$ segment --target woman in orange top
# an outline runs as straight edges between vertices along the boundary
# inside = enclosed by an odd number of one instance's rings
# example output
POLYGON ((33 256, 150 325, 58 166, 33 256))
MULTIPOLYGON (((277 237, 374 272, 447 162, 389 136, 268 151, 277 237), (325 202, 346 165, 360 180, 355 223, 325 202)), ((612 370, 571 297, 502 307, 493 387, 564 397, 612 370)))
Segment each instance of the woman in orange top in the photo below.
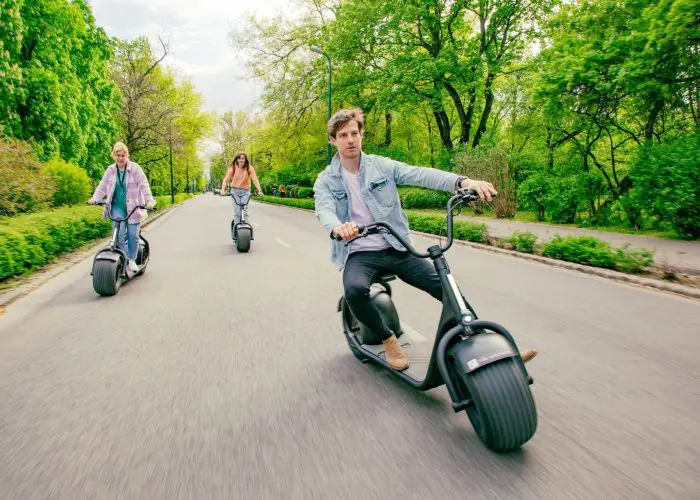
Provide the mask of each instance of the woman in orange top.
MULTIPOLYGON (((239 152, 232 161, 229 169, 222 183, 221 191, 221 195, 225 196, 226 185, 231 182, 231 192, 234 208, 234 224, 238 224, 241 219, 241 208, 232 197, 235 196, 240 200, 247 200, 250 196, 250 186, 251 178, 258 192, 258 195, 262 195, 262 190, 254 168, 249 162, 247 155, 243 152, 239 152)), ((248 215, 246 207, 246 216, 248 215)))

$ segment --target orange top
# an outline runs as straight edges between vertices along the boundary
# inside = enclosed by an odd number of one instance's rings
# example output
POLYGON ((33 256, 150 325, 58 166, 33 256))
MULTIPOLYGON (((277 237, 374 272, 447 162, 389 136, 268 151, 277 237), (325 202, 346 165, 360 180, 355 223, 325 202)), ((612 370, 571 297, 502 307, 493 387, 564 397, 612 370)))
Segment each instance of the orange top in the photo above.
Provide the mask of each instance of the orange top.
POLYGON ((257 189, 262 192, 254 167, 249 165, 247 173, 245 169, 236 167, 234 172, 234 167, 230 168, 229 169, 222 183, 222 191, 224 191, 227 183, 230 180, 232 188, 237 188, 250 189, 250 180, 252 179, 257 189))

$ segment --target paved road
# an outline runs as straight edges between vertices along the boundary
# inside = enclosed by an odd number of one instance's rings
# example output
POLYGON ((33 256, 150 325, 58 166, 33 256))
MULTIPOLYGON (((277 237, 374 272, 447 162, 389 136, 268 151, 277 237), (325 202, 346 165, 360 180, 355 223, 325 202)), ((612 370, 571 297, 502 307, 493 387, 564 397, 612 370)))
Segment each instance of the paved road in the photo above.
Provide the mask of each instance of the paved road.
MULTIPOLYGON (((88 260, 66 272, 31 295, 13 304, 0 319, 0 496, 4 499, 339 499, 495 499, 700 499, 700 362, 700 303, 457 245, 449 254, 453 272, 481 316, 507 325, 523 346, 536 345, 542 352, 531 365, 540 420, 537 435, 520 451, 504 455, 491 454, 478 441, 464 413, 453 414, 445 388, 419 394, 378 369, 358 363, 346 347, 334 309, 341 290, 339 276, 328 260, 328 242, 312 214, 276 206, 253 204, 251 214, 259 230, 251 254, 236 254, 227 235, 231 201, 206 195, 193 199, 147 229, 154 256, 146 276, 125 286, 115 298, 98 298, 91 289, 88 260)), ((430 336, 440 306, 423 293, 399 285, 396 294, 399 311, 406 323, 430 336)), ((416 244, 426 246, 429 240, 415 238, 416 244)))

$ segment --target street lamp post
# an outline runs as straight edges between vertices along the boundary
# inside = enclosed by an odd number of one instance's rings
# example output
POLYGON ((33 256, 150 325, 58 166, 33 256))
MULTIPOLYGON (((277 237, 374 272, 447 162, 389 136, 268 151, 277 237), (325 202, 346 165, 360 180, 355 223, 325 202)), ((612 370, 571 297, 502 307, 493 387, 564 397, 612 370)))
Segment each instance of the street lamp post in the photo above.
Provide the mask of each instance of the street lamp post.
MULTIPOLYGON (((323 56, 327 58, 328 64, 328 93, 327 116, 329 121, 331 117, 331 106, 332 86, 331 88, 332 72, 331 59, 325 52, 318 47, 314 45, 310 45, 310 50, 323 56)), ((328 132, 327 143, 327 164, 330 164, 331 160, 331 151, 330 136, 328 132)))
POLYGON ((169 131, 169 146, 170 168, 170 173, 171 195, 171 202, 174 206, 174 178, 173 174, 172 141, 172 118, 171 116, 169 126, 170 124, 169 131))

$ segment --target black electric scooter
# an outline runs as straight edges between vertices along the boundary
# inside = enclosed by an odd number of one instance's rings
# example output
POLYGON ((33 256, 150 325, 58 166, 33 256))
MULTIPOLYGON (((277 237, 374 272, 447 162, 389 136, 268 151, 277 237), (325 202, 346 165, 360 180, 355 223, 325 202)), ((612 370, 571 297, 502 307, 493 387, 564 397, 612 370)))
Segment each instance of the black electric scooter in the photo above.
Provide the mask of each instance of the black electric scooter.
MULTIPOLYGON (((420 342, 406 334, 398 338, 410 362, 409 368, 403 372, 392 369, 386 362, 383 345, 378 336, 355 318, 343 296, 339 301, 338 310, 341 314, 343 330, 352 353, 363 362, 371 362, 388 370, 416 389, 424 391, 446 384, 455 412, 465 410, 480 440, 493 451, 506 451, 518 448, 534 435, 537 425, 537 415, 535 403, 529 386, 534 380, 529 376, 514 339, 504 327, 494 322, 479 320, 470 304, 466 301, 452 275, 444 254, 453 244, 453 210, 463 204, 478 200, 478 195, 473 191, 461 189, 447 202, 447 241, 444 246, 436 245, 429 247, 426 252, 418 251, 388 223, 381 222, 359 227, 360 235, 344 243, 349 243, 357 238, 380 233, 390 233, 410 252, 417 257, 432 260, 443 287, 443 306, 434 343, 420 342)), ((388 282, 396 278, 393 274, 377 277, 370 289, 370 296, 387 326, 394 332, 402 333, 400 320, 391 298, 391 289, 388 282)))
POLYGON ((230 191, 234 201, 241 209, 241 221, 237 224, 235 224, 235 217, 231 222, 231 233, 233 241, 235 242, 237 251, 244 253, 249 251, 250 247, 250 243, 254 238, 252 225, 247 222, 247 211, 246 209, 251 197, 251 193, 239 197, 233 190, 230 191))
MULTIPOLYGON (((136 260, 138 271, 133 273, 128 270, 128 255, 117 244, 121 223, 114 228, 109 245, 98 251, 94 258, 91 274, 93 278, 93 287, 96 293, 102 296, 113 296, 118 292, 124 282, 144 274, 150 258, 150 245, 140 232, 139 237, 139 245, 136 260)), ((110 209, 110 219, 115 222, 122 222, 126 220, 138 209, 146 209, 147 207, 138 204, 125 218, 112 218, 110 209)), ((105 206, 105 202, 98 202, 97 205, 105 206)))

